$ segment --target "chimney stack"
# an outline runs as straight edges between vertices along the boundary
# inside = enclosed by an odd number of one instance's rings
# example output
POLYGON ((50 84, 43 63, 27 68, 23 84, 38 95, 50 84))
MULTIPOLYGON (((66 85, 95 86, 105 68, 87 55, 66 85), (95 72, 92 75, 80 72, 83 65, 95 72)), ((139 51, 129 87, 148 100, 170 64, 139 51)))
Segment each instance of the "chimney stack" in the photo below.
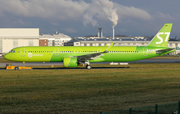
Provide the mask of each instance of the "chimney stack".
POLYGON ((113 29, 113 40, 114 38, 114 34, 115 30, 114 32, 114 26, 113 29))
POLYGON ((102 28, 98 28, 98 37, 101 38, 103 37, 102 28))

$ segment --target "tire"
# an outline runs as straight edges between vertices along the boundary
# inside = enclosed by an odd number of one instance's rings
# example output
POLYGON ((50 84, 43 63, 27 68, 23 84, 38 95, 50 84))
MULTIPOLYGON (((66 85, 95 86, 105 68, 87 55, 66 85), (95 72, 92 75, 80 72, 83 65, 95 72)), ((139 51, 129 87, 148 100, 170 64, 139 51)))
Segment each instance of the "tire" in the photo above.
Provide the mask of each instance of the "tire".
POLYGON ((15 67, 15 70, 19 70, 19 68, 17 67, 15 67))
POLYGON ((91 66, 89 65, 86 66, 87 69, 91 69, 91 66))

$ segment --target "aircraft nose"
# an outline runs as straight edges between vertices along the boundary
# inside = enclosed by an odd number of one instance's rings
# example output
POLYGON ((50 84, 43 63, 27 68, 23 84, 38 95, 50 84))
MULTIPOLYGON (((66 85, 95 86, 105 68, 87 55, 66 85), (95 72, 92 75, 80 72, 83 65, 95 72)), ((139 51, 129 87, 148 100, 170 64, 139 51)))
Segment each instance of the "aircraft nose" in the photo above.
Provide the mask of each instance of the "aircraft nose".
POLYGON ((9 54, 8 53, 4 55, 4 58, 7 60, 9 60, 9 54))
POLYGON ((7 58, 7 54, 5 54, 4 57, 5 60, 7 58))

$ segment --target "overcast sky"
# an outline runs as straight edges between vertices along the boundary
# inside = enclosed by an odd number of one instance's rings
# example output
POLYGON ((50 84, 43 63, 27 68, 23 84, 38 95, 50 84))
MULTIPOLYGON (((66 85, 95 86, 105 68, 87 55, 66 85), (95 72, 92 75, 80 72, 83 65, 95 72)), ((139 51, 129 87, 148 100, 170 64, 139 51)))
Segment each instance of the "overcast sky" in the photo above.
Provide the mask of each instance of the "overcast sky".
POLYGON ((177 35, 178 38, 180 38, 180 6, 179 8, 180 1, 178 0, 123 0, 0 0, 0 28, 40 28, 40 34, 44 33, 44 34, 48 33, 51 34, 57 31, 65 34, 71 37, 91 35, 97 35, 97 28, 102 27, 104 36, 112 36, 112 26, 116 27, 115 28, 115 34, 118 34, 130 36, 151 36, 156 34, 162 26, 166 23, 173 23, 171 37, 175 37, 177 35))

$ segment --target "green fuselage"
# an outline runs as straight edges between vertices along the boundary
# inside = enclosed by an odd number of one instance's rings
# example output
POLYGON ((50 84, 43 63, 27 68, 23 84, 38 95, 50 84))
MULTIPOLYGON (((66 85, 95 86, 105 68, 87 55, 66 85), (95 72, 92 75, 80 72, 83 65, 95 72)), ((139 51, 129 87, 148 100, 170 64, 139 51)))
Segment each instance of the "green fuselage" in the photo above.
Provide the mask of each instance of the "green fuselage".
MULTIPOLYGON (((27 47, 19 47, 12 49, 9 53, 5 55, 5 59, 13 61, 32 62, 63 62, 63 58, 66 57, 74 57, 91 54, 95 53, 102 52, 108 48, 108 46, 84 46, 74 47, 76 46, 58 47, 55 46, 51 47, 43 47, 33 46, 29 46, 27 47)), ((109 53, 104 53, 101 55, 92 60, 89 60, 89 62, 123 62, 134 61, 138 60, 145 59, 161 55, 166 54, 166 53, 157 54, 156 51, 157 50, 166 49, 170 49, 167 47, 159 47, 139 46, 115 46, 109 49, 108 52, 109 53)))

